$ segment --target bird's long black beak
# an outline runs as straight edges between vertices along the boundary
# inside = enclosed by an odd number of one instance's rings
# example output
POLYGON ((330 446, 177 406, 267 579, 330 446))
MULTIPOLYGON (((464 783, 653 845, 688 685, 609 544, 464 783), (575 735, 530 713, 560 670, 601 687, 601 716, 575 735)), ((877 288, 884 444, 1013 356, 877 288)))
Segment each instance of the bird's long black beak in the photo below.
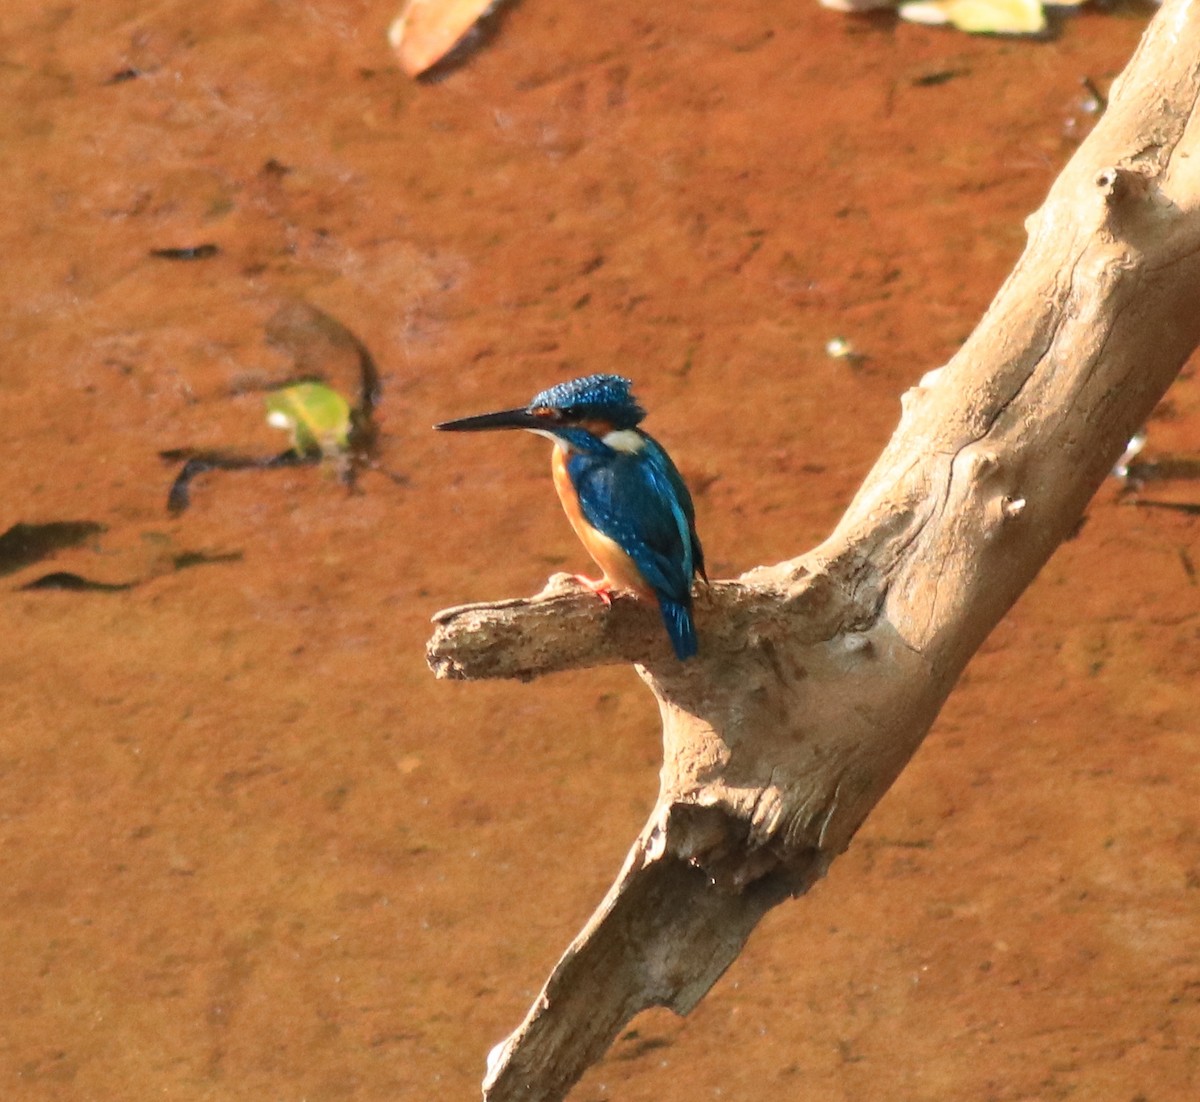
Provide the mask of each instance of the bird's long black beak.
POLYGON ((537 417, 524 408, 489 413, 448 421, 434 425, 435 429, 443 431, 465 432, 510 429, 544 428, 546 424, 545 419, 537 417))

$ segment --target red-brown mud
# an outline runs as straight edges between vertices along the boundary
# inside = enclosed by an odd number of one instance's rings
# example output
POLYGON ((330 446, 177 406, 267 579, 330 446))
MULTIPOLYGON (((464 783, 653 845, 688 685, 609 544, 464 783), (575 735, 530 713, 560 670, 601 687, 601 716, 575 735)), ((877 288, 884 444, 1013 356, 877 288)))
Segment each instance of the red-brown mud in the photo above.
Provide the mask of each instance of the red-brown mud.
MULTIPOLYGON (((425 1100, 475 1097, 487 1049, 516 1024, 557 956, 603 893, 653 800, 659 751, 656 713, 631 670, 595 670, 528 685, 437 684, 423 664, 429 614, 451 603, 535 592, 550 572, 587 566, 553 498, 544 441, 438 437, 433 421, 520 402, 545 384, 599 369, 627 371, 696 492, 701 530, 715 577, 799 553, 826 534, 898 419, 900 392, 958 347, 1023 246, 1023 223, 1071 150, 1085 75, 1105 88, 1135 45, 1147 12, 1081 13, 1053 43, 991 40, 826 12, 810 3, 520 3, 489 48, 439 84, 410 83, 386 51, 393 3, 361 0, 59 3, 7 0, 0 9, 0 404, 0 525, 95 521, 106 531, 0 579, 0 1098, 19 1100, 425 1100), (297 369, 297 354, 267 340, 270 317, 301 300, 339 320, 370 348, 382 371, 381 462, 406 482, 366 471, 354 496, 318 468, 201 475, 188 512, 168 516, 166 447, 281 450, 256 389, 297 369), (51 571, 132 588, 90 591, 20 589, 51 571), (212 243, 217 255, 184 262, 150 252, 212 243), (851 340, 862 362, 827 357, 832 337, 851 340)), ((777 909, 691 1019, 645 1014, 578 1088, 579 1099, 1040 1100, 1187 1102, 1200 1095, 1200 518, 1121 502, 1113 484, 977 658, 915 761, 812 896, 777 909)), ((1196 451, 1200 383, 1185 374, 1150 424, 1150 451, 1196 451)))

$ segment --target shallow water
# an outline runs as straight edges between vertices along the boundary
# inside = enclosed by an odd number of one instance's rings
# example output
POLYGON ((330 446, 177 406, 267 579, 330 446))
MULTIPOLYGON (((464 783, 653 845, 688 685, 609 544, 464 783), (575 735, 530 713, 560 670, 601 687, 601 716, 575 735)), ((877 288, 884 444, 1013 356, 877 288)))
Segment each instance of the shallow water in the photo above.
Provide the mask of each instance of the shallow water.
MULTIPOLYGON (((3 577, 0 653, 0 1092, 12 1099, 413 1099, 474 1097, 488 1048, 518 1022, 551 966, 605 890, 654 800, 659 754, 654 705, 630 670, 589 671, 522 686, 437 684, 423 662, 430 613, 454 602, 533 593, 550 572, 587 566, 552 496, 544 441, 436 437, 433 421, 520 402, 547 383, 594 370, 627 371, 696 493, 701 530, 715 577, 794 555, 826 535, 897 421, 900 392, 958 348, 1023 246, 1023 226, 1086 125, 1081 76, 1106 88, 1138 39, 1145 13, 1081 13, 1053 43, 996 42, 795 4, 519 4, 471 65, 434 84, 410 83, 386 53, 390 4, 245 0, 64 5, 8 0, 0 11, 0 403, 9 461, 0 468, 0 528, 74 520, 106 528, 3 577), (168 516, 166 447, 281 449, 255 388, 314 366, 350 386, 356 363, 344 345, 268 340, 271 317, 303 300, 336 319, 369 347, 382 372, 381 463, 402 480, 367 471, 355 496, 317 469, 204 474, 182 516, 168 516), (123 589, 22 590, 54 571, 123 589), (212 243, 217 255, 183 262, 149 254, 212 243), (862 361, 829 358, 832 337, 849 339, 862 361)), ((1185 1102, 1200 1093, 1200 552, 1197 517, 1128 504, 1112 484, 973 663, 917 758, 812 896, 775 910, 691 1019, 644 1014, 576 1091, 579 1099, 1066 1099, 1185 1102)), ((1186 373, 1150 423, 1151 451, 1194 454, 1200 426, 1200 381, 1186 373)), ((1154 491, 1195 502, 1196 486, 1154 491)))

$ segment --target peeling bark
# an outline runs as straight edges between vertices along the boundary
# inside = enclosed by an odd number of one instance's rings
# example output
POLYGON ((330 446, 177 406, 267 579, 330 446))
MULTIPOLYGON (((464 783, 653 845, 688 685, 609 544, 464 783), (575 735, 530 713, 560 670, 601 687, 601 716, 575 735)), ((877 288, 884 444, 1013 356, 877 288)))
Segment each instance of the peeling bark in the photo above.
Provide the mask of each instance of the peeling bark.
POLYGON ((681 665, 669 655, 654 608, 619 596, 610 610, 563 575, 533 598, 449 609, 437 615, 428 661, 439 678, 530 678, 563 669, 632 661, 658 700, 665 733, 660 796, 616 883, 557 966, 523 1023, 489 1058, 484 1099, 560 1100, 635 1013, 655 1005, 687 1013, 733 960, 763 913, 819 880, 916 750, 965 664, 1081 516, 1086 504, 1200 340, 1200 0, 1166 0, 1112 92, 1109 108, 1028 222, 1028 247, 971 337, 946 366, 905 395, 899 427, 830 538, 807 555, 710 586, 696 598, 701 656, 681 665))

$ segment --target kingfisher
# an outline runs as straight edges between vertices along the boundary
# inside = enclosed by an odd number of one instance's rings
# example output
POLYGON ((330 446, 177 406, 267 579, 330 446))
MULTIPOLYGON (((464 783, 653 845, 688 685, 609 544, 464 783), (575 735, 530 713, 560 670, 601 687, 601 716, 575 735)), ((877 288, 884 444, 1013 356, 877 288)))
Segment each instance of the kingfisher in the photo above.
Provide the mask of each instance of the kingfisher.
POLYGON ((571 526, 603 574, 599 579, 574 576, 610 606, 613 590, 624 589, 657 603, 675 654, 681 661, 696 655, 698 647, 690 588, 695 576, 706 578, 702 547, 696 532, 693 501, 682 477, 664 448, 638 425, 647 414, 631 394, 631 381, 618 375, 597 374, 558 384, 536 394, 527 406, 448 421, 434 426, 442 431, 527 430, 553 441, 552 472, 554 485, 571 526))

